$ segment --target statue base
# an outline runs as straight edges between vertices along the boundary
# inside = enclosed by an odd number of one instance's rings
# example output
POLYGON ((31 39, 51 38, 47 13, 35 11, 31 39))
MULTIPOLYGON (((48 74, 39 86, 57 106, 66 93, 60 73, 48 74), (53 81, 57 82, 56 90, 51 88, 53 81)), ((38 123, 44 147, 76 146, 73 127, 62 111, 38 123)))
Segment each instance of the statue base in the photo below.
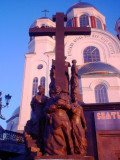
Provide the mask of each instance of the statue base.
POLYGON ((60 160, 94 160, 94 157, 92 156, 85 156, 79 155, 73 154, 75 155, 67 155, 59 156, 61 155, 49 156, 38 156, 33 159, 36 160, 42 160, 40 159, 45 160, 53 160, 51 159, 60 160))

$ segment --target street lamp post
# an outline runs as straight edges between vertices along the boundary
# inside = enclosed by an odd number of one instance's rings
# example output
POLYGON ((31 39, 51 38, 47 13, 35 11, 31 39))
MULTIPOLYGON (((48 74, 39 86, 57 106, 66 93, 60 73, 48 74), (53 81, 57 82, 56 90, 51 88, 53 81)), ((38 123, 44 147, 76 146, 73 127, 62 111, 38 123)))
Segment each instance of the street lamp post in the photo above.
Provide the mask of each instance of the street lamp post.
POLYGON ((5 94, 5 98, 6 104, 4 106, 2 103, 2 92, 0 92, 0 118, 4 120, 5 120, 5 116, 4 118, 1 113, 2 108, 8 107, 10 100, 12 96, 8 95, 10 94, 6 95, 5 94))

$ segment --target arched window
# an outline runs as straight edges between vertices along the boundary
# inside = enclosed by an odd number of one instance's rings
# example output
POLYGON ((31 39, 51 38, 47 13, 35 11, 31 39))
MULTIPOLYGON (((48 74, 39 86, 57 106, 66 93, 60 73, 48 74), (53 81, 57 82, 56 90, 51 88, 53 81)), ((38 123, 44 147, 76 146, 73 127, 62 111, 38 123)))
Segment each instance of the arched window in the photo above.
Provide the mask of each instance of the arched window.
POLYGON ((40 85, 41 85, 45 87, 45 77, 41 77, 40 81, 40 85))
POLYGON ((96 103, 107 103, 108 102, 108 98, 107 89, 105 85, 104 84, 100 84, 96 86, 95 89, 95 93, 96 103))
POLYGON ((84 14, 81 16, 80 17, 80 27, 85 27, 89 26, 89 19, 88 15, 84 14))
POLYGON ((38 78, 36 76, 33 80, 33 87, 32 92, 32 96, 35 96, 37 94, 38 82, 38 78))
POLYGON ((90 47, 85 48, 83 52, 84 59, 84 63, 91 62, 96 62, 100 61, 100 54, 98 48, 97 48, 93 46, 88 46, 90 47))
POLYGON ((67 22, 66 26, 68 27, 72 27, 72 20, 71 19, 67 22))
POLYGON ((96 24, 98 29, 102 29, 102 25, 101 21, 97 18, 96 19, 96 24))

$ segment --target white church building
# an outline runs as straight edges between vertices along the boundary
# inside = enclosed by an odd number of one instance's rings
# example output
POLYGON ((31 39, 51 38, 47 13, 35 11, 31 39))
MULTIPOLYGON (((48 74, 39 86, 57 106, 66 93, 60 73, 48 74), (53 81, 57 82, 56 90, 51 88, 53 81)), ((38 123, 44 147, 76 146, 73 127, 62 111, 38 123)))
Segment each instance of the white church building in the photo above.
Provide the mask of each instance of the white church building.
MULTIPOLYGON (((120 19, 116 22, 116 26, 115 28, 118 34, 118 38, 109 32, 107 30, 105 16, 101 13, 92 5, 84 2, 80 2, 75 4, 70 8, 68 10, 66 14, 67 16, 67 21, 64 25, 68 27, 91 27, 91 35, 84 35, 66 36, 64 41, 65 41, 64 51, 66 57, 66 61, 71 63, 73 59, 77 60, 78 71, 80 79, 79 81, 80 85, 80 90, 83 98, 83 102, 87 104, 94 103, 99 103, 120 102, 120 40, 120 19)), ((19 115, 19 120, 12 118, 8 121, 7 129, 16 131, 20 132, 24 130, 24 126, 31 116, 31 108, 30 103, 32 98, 37 92, 37 88, 40 84, 45 86, 45 92, 46 96, 49 96, 50 72, 51 67, 52 63, 52 59, 55 59, 55 37, 45 36, 40 36, 36 37, 31 37, 29 44, 29 53, 25 54, 26 59, 26 63, 25 68, 23 89, 21 107, 16 111, 20 112, 15 114, 19 115), (15 126, 11 127, 13 120, 15 126)), ((56 24, 50 18, 44 17, 38 19, 32 24, 30 28, 39 27, 56 27, 56 24)), ((69 76, 71 75, 71 71, 69 68, 69 76)))

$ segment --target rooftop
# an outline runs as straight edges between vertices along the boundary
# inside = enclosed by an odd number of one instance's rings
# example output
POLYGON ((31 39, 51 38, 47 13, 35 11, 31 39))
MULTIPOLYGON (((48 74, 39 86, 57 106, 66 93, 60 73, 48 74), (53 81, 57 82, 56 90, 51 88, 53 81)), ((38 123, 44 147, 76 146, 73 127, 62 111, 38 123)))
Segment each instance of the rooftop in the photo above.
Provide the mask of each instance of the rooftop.
POLYGON ((120 76, 120 71, 114 67, 112 65, 101 62, 92 62, 88 63, 82 66, 81 67, 78 72, 79 75, 85 75, 92 74, 105 73, 103 74, 108 73, 111 74, 109 73, 119 74, 120 76))
POLYGON ((69 8, 66 14, 67 14, 74 8, 81 8, 94 7, 96 9, 93 5, 85 2, 79 2, 75 4, 69 8))

